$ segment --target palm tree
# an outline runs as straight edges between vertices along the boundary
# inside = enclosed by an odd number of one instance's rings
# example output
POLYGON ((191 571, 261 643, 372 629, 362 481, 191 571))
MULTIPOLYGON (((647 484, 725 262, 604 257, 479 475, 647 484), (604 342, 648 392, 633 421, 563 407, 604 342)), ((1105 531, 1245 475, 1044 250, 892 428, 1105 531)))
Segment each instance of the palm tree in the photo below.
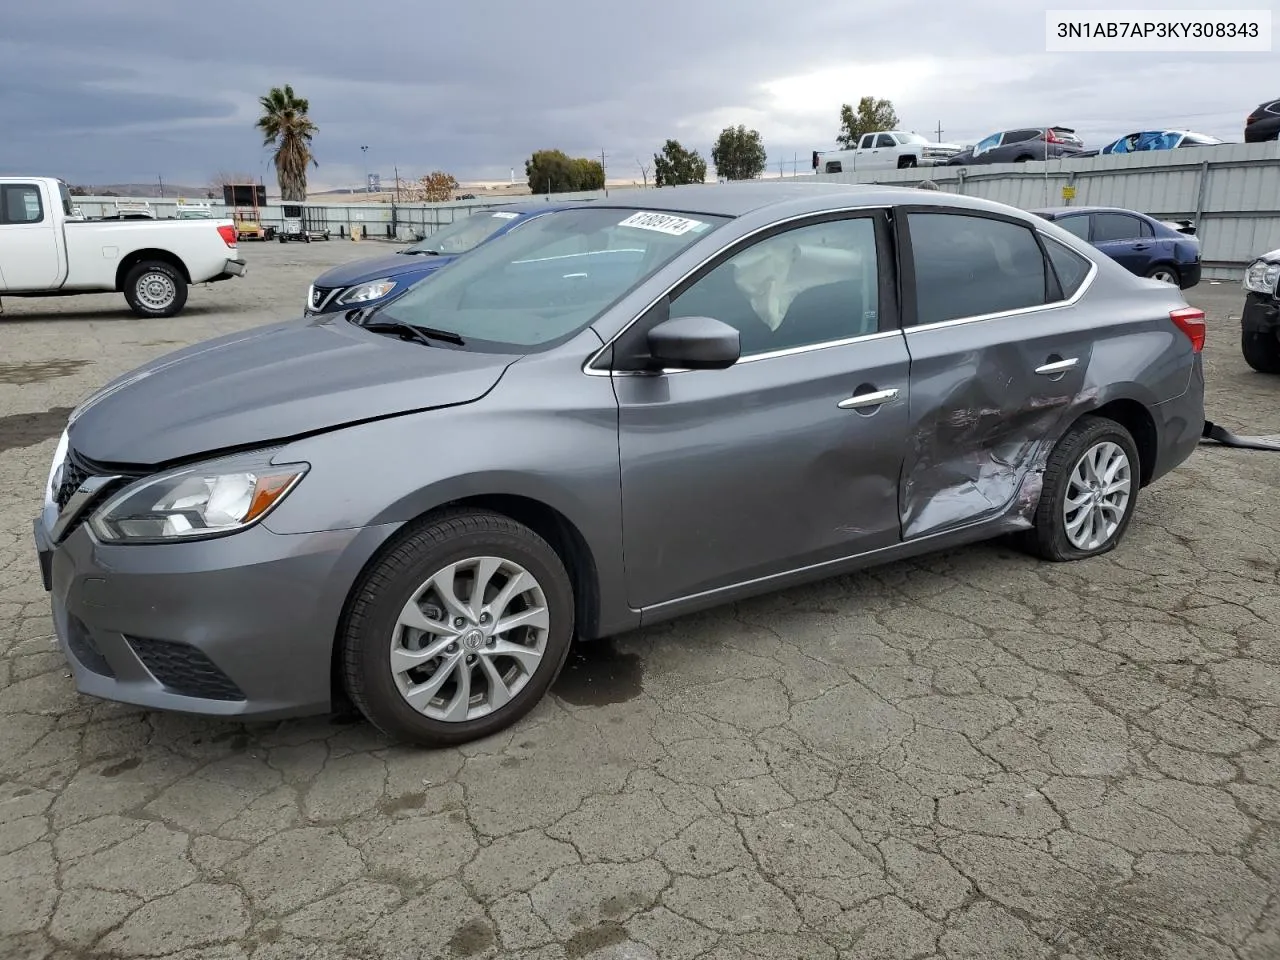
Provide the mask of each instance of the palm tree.
POLYGON ((273 87, 269 94, 260 98, 263 114, 254 125, 264 133, 264 146, 275 146, 274 159, 282 201, 305 201, 307 188, 307 166, 318 165, 311 151, 311 142, 318 128, 308 116, 309 100, 296 96, 291 85, 287 84, 283 88, 273 87))

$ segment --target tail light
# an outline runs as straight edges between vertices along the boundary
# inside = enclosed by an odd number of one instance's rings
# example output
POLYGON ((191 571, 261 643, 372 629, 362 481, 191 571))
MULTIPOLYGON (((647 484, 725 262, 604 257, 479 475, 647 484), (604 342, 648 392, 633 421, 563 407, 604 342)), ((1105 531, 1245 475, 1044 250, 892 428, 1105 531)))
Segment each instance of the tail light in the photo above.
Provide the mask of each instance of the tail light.
POLYGON ((236 230, 234 225, 218 225, 217 231, 228 247, 235 247, 237 244, 236 230))
POLYGON ((1189 306, 1170 311, 1169 317, 1174 323, 1191 341, 1193 351, 1197 353, 1202 351, 1206 337, 1206 316, 1203 310, 1189 306))

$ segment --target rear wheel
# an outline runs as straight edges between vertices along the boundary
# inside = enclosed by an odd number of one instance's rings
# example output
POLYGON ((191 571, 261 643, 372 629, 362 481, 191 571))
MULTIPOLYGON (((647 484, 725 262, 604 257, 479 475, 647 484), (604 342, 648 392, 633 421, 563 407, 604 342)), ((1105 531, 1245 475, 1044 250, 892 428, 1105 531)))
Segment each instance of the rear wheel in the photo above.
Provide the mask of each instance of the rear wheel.
POLYGON ((128 304, 135 315, 145 318, 161 318, 174 316, 184 307, 189 290, 184 279, 176 268, 164 261, 145 261, 132 268, 126 276, 123 291, 128 304))
POLYGON ((1258 372, 1270 374, 1280 374, 1280 337, 1275 333, 1263 333, 1244 331, 1242 335, 1242 353, 1249 366, 1258 372))
POLYGON ((1153 279, 1176 286, 1180 285, 1180 275, 1178 271, 1175 267, 1165 264, 1159 264, 1148 270, 1145 275, 1148 278, 1153 279))
POLYGON ((1127 428, 1105 417, 1085 416, 1072 426, 1056 445, 1045 467, 1041 497, 1033 520, 1034 526, 1020 537, 1022 546, 1042 559, 1058 562, 1078 560, 1101 555, 1114 549, 1126 531, 1136 506, 1140 477, 1140 463, 1136 445, 1127 428))
POLYGON ((574 590, 563 563, 548 543, 530 529, 500 514, 470 510, 442 515, 423 524, 377 562, 357 586, 340 633, 343 678, 349 698, 374 725, 391 736, 426 746, 457 744, 490 735, 516 722, 539 702, 565 663, 574 629, 574 590))
POLYGON ((1017 163, 1032 161, 1033 157, 1029 155, 1023 155, 1015 158, 1014 162, 1019 162, 1017 163))
POLYGON ((905 156, 898 159, 898 169, 914 168, 917 167, 918 163, 916 156, 905 156))

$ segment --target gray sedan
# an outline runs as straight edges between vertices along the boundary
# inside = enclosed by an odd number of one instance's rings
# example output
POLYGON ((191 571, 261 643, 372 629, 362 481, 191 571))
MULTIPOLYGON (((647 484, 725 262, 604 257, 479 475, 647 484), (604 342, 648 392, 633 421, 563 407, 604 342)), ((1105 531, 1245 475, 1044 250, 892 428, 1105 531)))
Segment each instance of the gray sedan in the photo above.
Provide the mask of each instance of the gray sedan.
POLYGON ((540 701, 576 640, 590 640, 779 588, 1006 534, 1046 561, 1079 561, 1114 549, 1134 514, 1140 490, 1190 457, 1202 435, 1204 318, 1171 286, 1137 277, 1053 223, 1000 204, 936 192, 836 184, 755 183, 628 192, 549 213, 468 254, 387 307, 280 323, 179 350, 111 383, 75 411, 58 446, 34 535, 62 649, 83 693, 155 708, 246 719, 324 712, 345 696, 386 733, 421 744, 460 743, 507 727, 540 701))

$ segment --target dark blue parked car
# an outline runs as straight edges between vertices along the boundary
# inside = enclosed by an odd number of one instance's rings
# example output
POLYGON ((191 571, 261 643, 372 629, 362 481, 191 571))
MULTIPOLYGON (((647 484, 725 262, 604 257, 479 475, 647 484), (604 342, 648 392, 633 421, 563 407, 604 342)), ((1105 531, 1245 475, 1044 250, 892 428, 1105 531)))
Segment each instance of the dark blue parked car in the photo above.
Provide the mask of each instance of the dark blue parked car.
POLYGON ((340 312, 352 309, 383 305, 396 299, 412 286, 465 253, 539 215, 560 209, 563 205, 526 203, 478 212, 447 225, 421 241, 392 253, 342 264, 320 275, 310 286, 304 311, 306 315, 340 312))
POLYGON ((1198 284, 1201 276, 1201 249, 1192 224, 1187 220, 1174 225, 1131 210, 1106 207, 1059 207, 1031 211, 1036 214, 1075 234, 1100 250, 1134 274, 1166 282, 1187 289, 1198 284))

